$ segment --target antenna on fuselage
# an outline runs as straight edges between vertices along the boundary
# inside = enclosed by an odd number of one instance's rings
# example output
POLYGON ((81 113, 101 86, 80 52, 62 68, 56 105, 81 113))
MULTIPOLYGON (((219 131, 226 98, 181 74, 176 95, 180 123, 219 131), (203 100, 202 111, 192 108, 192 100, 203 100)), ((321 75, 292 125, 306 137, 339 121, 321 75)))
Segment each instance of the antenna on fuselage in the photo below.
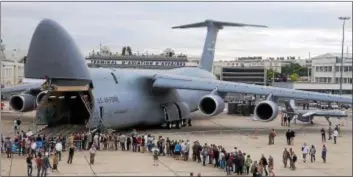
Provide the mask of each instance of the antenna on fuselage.
POLYGON ((204 22, 194 23, 185 25, 177 26, 172 27, 172 29, 180 28, 181 29, 194 28, 207 27, 207 33, 206 38, 204 44, 203 51, 201 56, 200 65, 199 67, 203 69, 211 72, 214 58, 215 47, 218 33, 218 31, 222 29, 226 26, 231 27, 258 27, 267 28, 267 26, 261 25, 244 24, 240 23, 225 22, 210 20, 205 20, 204 22))

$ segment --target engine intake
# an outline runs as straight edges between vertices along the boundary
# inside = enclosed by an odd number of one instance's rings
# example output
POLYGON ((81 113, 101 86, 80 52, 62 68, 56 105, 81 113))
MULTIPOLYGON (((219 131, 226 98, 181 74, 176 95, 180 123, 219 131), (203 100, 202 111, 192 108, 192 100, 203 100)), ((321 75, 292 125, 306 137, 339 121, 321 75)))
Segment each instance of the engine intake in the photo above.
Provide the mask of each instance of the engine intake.
POLYGON ((279 112, 279 109, 277 104, 272 101, 270 101, 266 100, 261 102, 256 105, 254 112, 255 115, 259 120, 267 122, 270 121, 274 120, 277 116, 279 112))
POLYGON ((31 111, 35 109, 35 103, 36 97, 30 94, 23 94, 19 95, 15 95, 10 98, 9 103, 9 104, 11 108, 12 109, 19 112, 26 112, 31 111))
POLYGON ((199 105, 199 108, 202 113, 207 116, 214 116, 219 114, 224 111, 225 105, 224 101, 220 96, 213 94, 209 94, 211 95, 207 95, 201 98, 199 105))
POLYGON ((44 91, 40 92, 37 96, 35 102, 36 100, 36 105, 38 106, 40 102, 44 97, 45 95, 46 97, 47 93, 46 91, 44 91))

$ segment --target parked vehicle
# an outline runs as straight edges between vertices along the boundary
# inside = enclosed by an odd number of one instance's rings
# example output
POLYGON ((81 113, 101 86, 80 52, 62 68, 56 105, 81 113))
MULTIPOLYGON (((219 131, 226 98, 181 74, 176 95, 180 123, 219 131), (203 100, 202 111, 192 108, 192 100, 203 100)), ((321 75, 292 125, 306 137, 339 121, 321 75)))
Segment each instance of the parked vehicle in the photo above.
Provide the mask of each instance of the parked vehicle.
POLYGON ((318 103, 314 102, 309 102, 309 107, 317 107, 318 105, 318 103))
POLYGON ((348 109, 350 109, 352 106, 349 104, 341 104, 341 108, 348 109))
POLYGON ((337 103, 332 103, 329 105, 329 109, 339 109, 339 107, 337 103))
POLYGON ((320 108, 323 109, 329 109, 329 105, 327 103, 321 102, 320 104, 320 108))

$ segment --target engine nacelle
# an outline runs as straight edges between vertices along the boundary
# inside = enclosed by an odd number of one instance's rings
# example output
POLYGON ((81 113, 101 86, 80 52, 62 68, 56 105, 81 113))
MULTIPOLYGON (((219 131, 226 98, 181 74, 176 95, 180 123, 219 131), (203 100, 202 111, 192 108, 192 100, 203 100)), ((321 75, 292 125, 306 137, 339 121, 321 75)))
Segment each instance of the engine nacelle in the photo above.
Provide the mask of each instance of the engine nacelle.
POLYGON ((209 116, 214 116, 219 114, 224 111, 225 105, 224 101, 220 96, 213 94, 209 94, 211 95, 207 95, 203 97, 202 97, 199 103, 199 109, 204 115, 209 116))
POLYGON ((274 120, 277 116, 279 112, 279 108, 277 104, 275 102, 266 100, 267 101, 262 101, 256 105, 255 110, 254 108, 254 113, 256 117, 257 118, 262 121, 264 121, 266 122, 274 120))
POLYGON ((36 97, 30 94, 22 94, 20 95, 15 95, 11 97, 9 101, 9 105, 13 111, 14 110, 20 112, 25 112, 32 111, 34 110, 36 105, 35 106, 36 97))
POLYGON ((47 95, 47 91, 44 91, 40 92, 37 96, 35 102, 36 100, 36 105, 38 106, 40 102, 44 97, 45 96, 47 95))

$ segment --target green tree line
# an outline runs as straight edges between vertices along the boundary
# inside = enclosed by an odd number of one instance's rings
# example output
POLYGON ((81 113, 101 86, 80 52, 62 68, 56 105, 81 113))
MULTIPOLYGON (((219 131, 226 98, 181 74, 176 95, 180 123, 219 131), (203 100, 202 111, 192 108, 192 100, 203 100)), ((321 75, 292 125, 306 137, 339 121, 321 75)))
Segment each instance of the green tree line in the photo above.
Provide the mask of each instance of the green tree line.
MULTIPOLYGON (((299 80, 300 77, 304 76, 308 76, 308 67, 299 65, 300 64, 292 62, 289 64, 285 65, 281 67, 281 73, 279 73, 272 69, 268 69, 267 72, 267 78, 271 80, 272 80, 273 74, 275 77, 289 77, 292 81, 296 81, 299 80)), ((310 73, 310 70, 309 71, 310 73)))

